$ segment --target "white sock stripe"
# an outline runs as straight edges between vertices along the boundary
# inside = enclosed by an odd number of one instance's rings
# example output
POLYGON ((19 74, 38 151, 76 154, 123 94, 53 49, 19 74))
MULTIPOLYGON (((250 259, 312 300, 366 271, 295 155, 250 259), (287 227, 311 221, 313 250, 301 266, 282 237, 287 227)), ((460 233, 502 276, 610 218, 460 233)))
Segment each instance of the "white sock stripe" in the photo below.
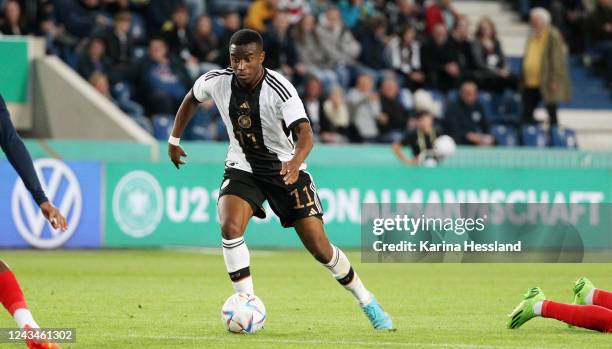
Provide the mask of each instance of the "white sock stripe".
POLYGON ((230 246, 227 245, 223 245, 223 248, 226 249, 233 249, 240 246, 244 245, 245 243, 246 242, 242 241, 238 243, 230 246))
POLYGON ((339 260, 339 256, 340 256, 339 250, 335 245, 331 245, 333 250, 332 257, 332 258, 330 261, 330 263, 326 264, 326 267, 331 270, 332 269, 336 266, 339 260))
POLYGON ((233 248, 238 246, 244 243, 245 242, 242 236, 240 238, 229 240, 222 239, 222 243, 223 247, 228 248, 233 248))

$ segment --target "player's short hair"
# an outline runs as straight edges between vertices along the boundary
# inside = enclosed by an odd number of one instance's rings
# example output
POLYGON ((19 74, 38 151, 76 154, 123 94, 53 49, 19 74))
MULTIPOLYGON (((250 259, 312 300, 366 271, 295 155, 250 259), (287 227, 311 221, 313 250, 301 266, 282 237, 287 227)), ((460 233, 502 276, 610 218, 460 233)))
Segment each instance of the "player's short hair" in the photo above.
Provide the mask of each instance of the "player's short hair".
POLYGON ((260 34, 256 31, 249 29, 241 29, 233 34, 230 40, 230 46, 233 45, 239 46, 243 45, 247 45, 254 42, 259 49, 263 49, 263 40, 260 34))

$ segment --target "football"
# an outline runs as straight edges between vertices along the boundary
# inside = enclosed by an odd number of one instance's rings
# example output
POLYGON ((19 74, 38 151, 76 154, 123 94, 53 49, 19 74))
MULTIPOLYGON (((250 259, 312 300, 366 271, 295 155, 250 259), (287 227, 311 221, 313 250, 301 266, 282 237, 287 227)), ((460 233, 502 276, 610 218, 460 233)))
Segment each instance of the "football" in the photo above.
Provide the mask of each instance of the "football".
POLYGON ((245 293, 235 293, 228 298, 223 305, 221 313, 222 320, 225 327, 228 331, 236 333, 245 333, 250 334, 258 332, 263 328, 266 318, 266 312, 264 304, 257 296, 245 293))

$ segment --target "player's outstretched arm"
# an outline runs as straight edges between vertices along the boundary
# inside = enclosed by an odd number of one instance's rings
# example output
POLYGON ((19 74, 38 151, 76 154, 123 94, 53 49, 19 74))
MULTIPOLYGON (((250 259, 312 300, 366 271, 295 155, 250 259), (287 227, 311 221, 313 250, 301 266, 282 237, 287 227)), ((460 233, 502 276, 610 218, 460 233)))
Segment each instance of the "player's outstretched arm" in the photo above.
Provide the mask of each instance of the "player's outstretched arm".
POLYGON ((194 97, 191 89, 185 96, 176 114, 175 119, 168 146, 168 154, 170 159, 177 169, 186 162, 180 158, 188 156, 187 155, 179 144, 180 139, 185 128, 198 108, 199 102, 194 97))
POLYGON ((290 161, 282 163, 282 168, 280 173, 283 177, 283 181, 287 185, 295 183, 299 176, 299 169, 301 165, 305 160, 311 151, 314 142, 312 129, 309 122, 301 122, 292 129, 292 131, 298 138, 295 149, 295 153, 293 157, 290 161))
POLYGON ((8 110, 1 96, 0 97, 0 146, 5 153, 9 161, 23 181, 25 186, 41 209, 43 214, 49 221, 54 229, 60 229, 63 231, 67 229, 66 219, 61 214, 58 209, 49 202, 43 190, 33 165, 31 157, 23 142, 17 133, 10 119, 8 110))
POLYGON ((408 158, 403 151, 401 142, 397 141, 392 143, 392 149, 397 158, 403 163, 405 164, 412 165, 416 164, 416 158, 408 158))

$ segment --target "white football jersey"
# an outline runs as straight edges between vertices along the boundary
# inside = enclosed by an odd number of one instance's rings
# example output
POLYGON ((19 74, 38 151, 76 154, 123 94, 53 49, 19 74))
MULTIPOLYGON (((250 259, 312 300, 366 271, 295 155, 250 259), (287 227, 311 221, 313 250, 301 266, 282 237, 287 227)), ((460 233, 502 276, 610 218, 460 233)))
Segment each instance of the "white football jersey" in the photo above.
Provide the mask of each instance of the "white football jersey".
POLYGON ((226 69, 210 71, 196 80, 192 90, 194 99, 200 103, 212 97, 226 126, 230 142, 226 162, 226 167, 235 168, 256 174, 267 175, 278 175, 281 168, 281 163, 290 160, 294 153, 295 147, 291 130, 294 126, 301 122, 308 122, 304 106, 293 85, 279 73, 265 68, 263 80, 249 92, 238 85, 231 68, 226 69))

